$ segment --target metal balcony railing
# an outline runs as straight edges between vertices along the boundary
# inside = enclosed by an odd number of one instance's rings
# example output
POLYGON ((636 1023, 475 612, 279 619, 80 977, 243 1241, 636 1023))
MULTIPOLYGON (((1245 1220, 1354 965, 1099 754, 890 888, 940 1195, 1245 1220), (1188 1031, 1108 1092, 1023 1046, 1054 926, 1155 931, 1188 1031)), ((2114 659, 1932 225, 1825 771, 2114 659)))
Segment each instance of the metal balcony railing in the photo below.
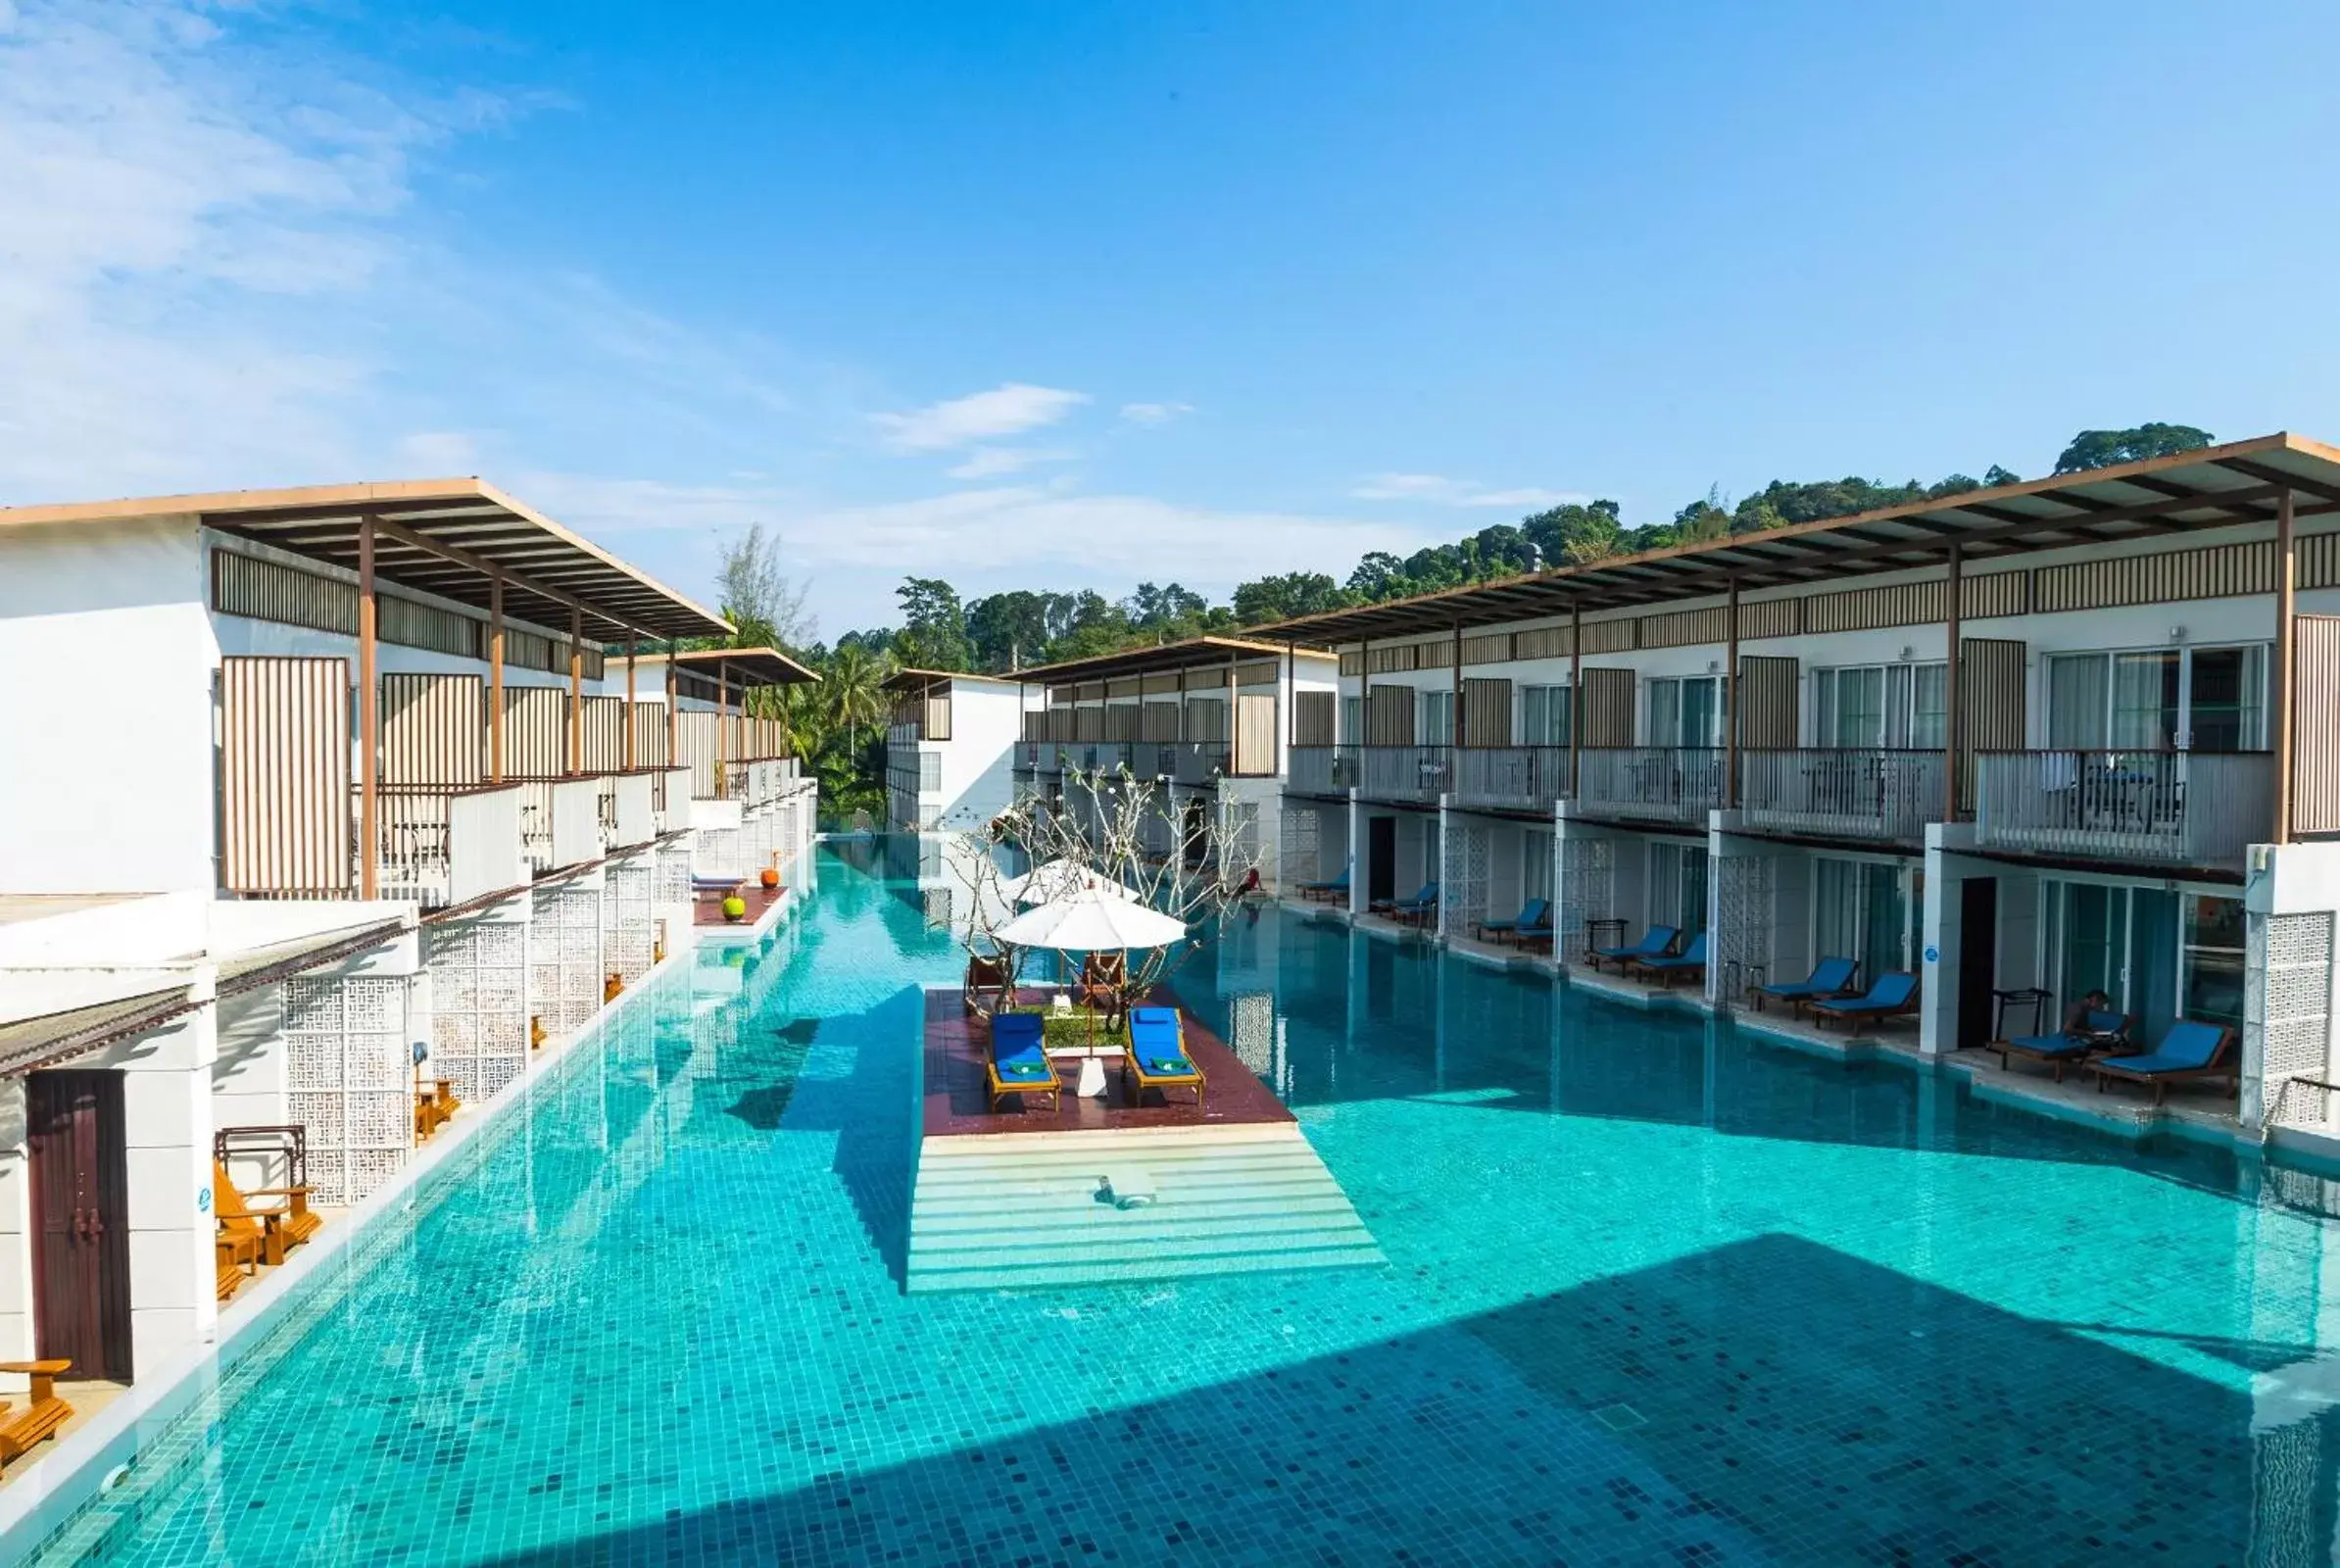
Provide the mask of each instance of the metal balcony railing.
POLYGON ((1456 804, 1474 808, 1545 813, 1567 793, 1568 752, 1564 747, 1536 746, 1492 748, 1467 747, 1457 750, 1451 793, 1456 804))
POLYGON ((1357 774, 1357 747, 1351 746, 1296 745, 1291 748, 1287 789, 1294 793, 1342 796, 1355 785, 1357 774))
POLYGON ((1584 814, 1703 825, 1709 811, 1724 805, 1725 754, 1720 748, 1586 748, 1580 750, 1576 802, 1584 814))
POLYGON ((1975 830, 1981 848, 2115 861, 2141 860, 2165 866, 2238 870, 2250 845, 2272 837, 2274 763, 2268 752, 2066 751, 1984 752, 1977 758, 1975 830))
POLYGON ((1939 749, 1840 748, 1744 751, 1740 757, 1740 806, 1747 825, 1754 828, 1922 847, 1926 824, 1947 819, 1946 755, 1939 749))
POLYGON ((1453 786, 1453 748, 1446 746, 1365 746, 1362 750, 1362 763, 1358 789, 1364 799, 1432 805, 1453 786))

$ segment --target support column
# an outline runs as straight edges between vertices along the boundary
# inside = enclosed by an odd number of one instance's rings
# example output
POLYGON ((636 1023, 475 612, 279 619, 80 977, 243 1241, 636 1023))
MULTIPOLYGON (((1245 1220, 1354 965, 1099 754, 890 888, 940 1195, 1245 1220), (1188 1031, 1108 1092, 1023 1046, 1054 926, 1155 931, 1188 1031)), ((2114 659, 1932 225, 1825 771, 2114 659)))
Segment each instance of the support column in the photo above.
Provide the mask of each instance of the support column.
POLYGON ((716 799, 728 798, 727 781, 730 688, 728 682, 728 660, 719 660, 717 666, 718 691, 714 768, 716 799))
POLYGON ((1961 794, 1961 654, 1963 604, 1963 543, 1955 542, 1950 546, 1946 612, 1945 742, 1946 777, 1944 795, 1944 822, 1960 821, 1961 794))
POLYGON ((375 563, 375 518, 369 514, 361 518, 359 534, 359 601, 358 605, 360 798, 360 895, 372 901, 378 894, 380 717, 378 696, 377 596, 375 563))
POLYGON ((505 736, 505 649, 504 581, 501 572, 492 572, 490 577, 489 682, 489 760, 491 780, 502 783, 506 774, 505 736))
POLYGON ((1739 686, 1739 582, 1734 573, 1728 581, 1727 608, 1727 660, 1725 696, 1726 745, 1726 774, 1724 800, 1727 807, 1734 809, 1740 805, 1740 734, 1742 726, 1739 686))
POLYGON ((636 664, 637 641, 629 631, 626 659, 626 702, 622 756, 623 767, 631 772, 636 766, 635 713, 636 692, 636 664))
POLYGON ((677 662, 680 645, 670 638, 666 653, 664 671, 664 680, 666 739, 666 765, 670 769, 678 765, 679 760, 678 744, 677 662))
MULTIPOLYGON (((1462 625, 1458 619, 1452 627, 1450 643, 1450 731, 1449 744, 1456 755, 1463 745, 1465 731, 1462 699, 1462 625)), ((1452 760, 1458 763, 1458 755, 1452 760)))
POLYGON ((1568 790, 1572 799, 1577 796, 1580 786, 1580 751, 1584 710, 1582 694, 1582 620, 1581 605, 1571 601, 1571 659, 1568 790))
POLYGON ((2272 841, 2278 845, 2291 843, 2293 834, 2295 726, 2293 720, 2291 695, 2294 684, 2295 631, 2297 574, 2294 496, 2288 488, 2277 497, 2274 668, 2272 686, 2274 792, 2272 841))
POLYGON ((572 605, 569 646, 569 697, 566 756, 566 772, 573 776, 582 771, 582 662, 581 650, 582 620, 581 612, 572 605))
POLYGON ((1226 703, 1223 739, 1227 758, 1226 771, 1228 776, 1234 776, 1237 770, 1235 750, 1237 742, 1236 714, 1238 703, 1237 658, 1231 654, 1228 662, 1226 684, 1226 703))

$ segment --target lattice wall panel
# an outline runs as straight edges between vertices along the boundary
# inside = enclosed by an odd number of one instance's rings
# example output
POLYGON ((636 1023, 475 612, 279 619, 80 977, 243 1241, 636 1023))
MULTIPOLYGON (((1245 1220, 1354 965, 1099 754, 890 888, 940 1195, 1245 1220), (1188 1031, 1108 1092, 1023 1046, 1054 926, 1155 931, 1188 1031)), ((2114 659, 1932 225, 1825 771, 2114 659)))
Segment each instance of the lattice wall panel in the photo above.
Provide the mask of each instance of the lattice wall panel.
POLYGON ((630 863, 613 864, 606 875, 602 900, 603 969, 619 973, 629 986, 651 967, 653 945, 653 891, 656 872, 648 864, 630 863))
POLYGON ((541 1017, 552 1036, 565 1035, 589 1022, 601 1005, 603 978, 599 890, 566 885, 539 890, 535 895, 528 959, 531 1012, 541 1017))
POLYGON ((692 852, 687 845, 676 845, 660 849, 657 856, 656 901, 661 907, 691 903, 692 852))
POLYGON ((461 1099, 473 1103, 493 1096, 521 1073, 527 1054, 526 926, 513 922, 457 921, 423 927, 423 956, 431 978, 431 1076, 449 1078, 461 1099))
POLYGON ((1487 917, 1489 848, 1489 831, 1486 826, 1451 817, 1444 824, 1440 842, 1439 922, 1441 931, 1450 936, 1467 936, 1473 922, 1487 917))
POLYGON ((1289 892, 1303 884, 1326 879, 1321 870, 1321 813, 1317 808, 1287 802, 1282 806, 1281 852, 1278 869, 1280 885, 1289 892))
POLYGON ((403 1164, 412 1146, 413 1075, 408 1034, 408 981, 365 977, 349 979, 293 978, 284 983, 289 1112, 307 1130, 308 1175, 315 1201, 337 1206, 359 1201, 403 1164))
POLYGON ((749 874, 751 868, 746 859, 747 845, 742 830, 726 828, 705 828, 696 832, 695 866, 700 875, 727 877, 740 877, 749 874))
POLYGON ((2291 1083, 2293 1079, 2330 1079, 2330 1002, 2334 941, 2334 914, 2328 911, 2251 917, 2248 937, 2244 1033, 2258 1037, 2266 1119, 2284 1125, 2326 1124, 2340 1108, 2330 1093, 2291 1083))
POLYGON ((1776 914, 1776 863, 1770 857, 1729 856, 1714 862, 1716 885, 1715 912, 1711 924, 1708 998, 1723 1006, 1735 1006, 1750 968, 1769 970, 1776 914))
POLYGON ((1567 835, 1561 840, 1557 939, 1562 958, 1570 962, 1582 961, 1586 948, 1586 921, 1611 916, 1615 910, 1615 841, 1567 835))

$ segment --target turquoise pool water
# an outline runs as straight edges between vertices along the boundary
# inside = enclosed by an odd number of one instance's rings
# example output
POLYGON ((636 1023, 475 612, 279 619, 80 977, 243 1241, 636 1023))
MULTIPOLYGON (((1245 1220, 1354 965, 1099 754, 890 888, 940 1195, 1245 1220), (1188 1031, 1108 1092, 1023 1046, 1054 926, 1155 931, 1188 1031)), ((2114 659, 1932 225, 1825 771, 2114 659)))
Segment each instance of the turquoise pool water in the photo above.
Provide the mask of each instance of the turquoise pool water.
POLYGON ((2322 1281, 2339 1260, 2327 1184, 2177 1145, 2140 1150, 1963 1098, 1951 1079, 1811 1059, 1726 1028, 1626 1008, 1269 911, 1184 971, 1184 995, 1284 1094, 1389 1256, 1389 1268, 1014 1296, 904 1298, 901 1288, 918 982, 952 976, 956 951, 924 927, 917 892, 824 853, 818 895, 767 954, 680 978, 500 1125, 407 1216, 383 1226, 46 1558, 158 1563, 1295 1562, 2324 1562, 2334 1538, 2340 1425, 2322 1281))

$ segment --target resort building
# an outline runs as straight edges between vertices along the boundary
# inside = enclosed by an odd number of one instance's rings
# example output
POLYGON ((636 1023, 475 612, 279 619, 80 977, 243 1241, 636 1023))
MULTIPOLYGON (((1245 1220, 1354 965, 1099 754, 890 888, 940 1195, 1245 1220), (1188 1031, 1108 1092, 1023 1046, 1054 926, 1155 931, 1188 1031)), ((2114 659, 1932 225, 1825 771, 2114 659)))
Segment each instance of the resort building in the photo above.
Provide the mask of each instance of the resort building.
POLYGON ((1326 751, 1335 738, 1339 662, 1322 650, 1243 639, 1203 637, 1043 666, 1020 674, 1046 702, 1026 709, 1013 767, 1017 789, 1038 794, 1057 808, 1096 817, 1101 803, 1079 780, 1083 773, 1129 774, 1152 782, 1157 809, 1141 822, 1151 854, 1201 854, 1215 835, 1259 854, 1262 880, 1272 887, 1285 861, 1280 837, 1289 817, 1278 808, 1296 745, 1326 751))
POLYGON ((897 830, 919 831, 975 826, 1006 808, 1011 798, 1010 752, 1018 738, 1027 690, 1018 678, 907 668, 891 676, 884 687, 894 701, 887 735, 887 825, 897 830))
POLYGON ((2340 851, 2340 451, 2284 434, 2167 458, 1985 490, 1293 620, 1264 632, 1339 648, 1338 733, 1295 748, 1282 808, 1285 879, 1321 885, 1358 917, 1419 898, 1432 931, 1450 943, 1544 905, 1561 965, 1670 926, 1709 1007, 1740 1007, 1760 985, 1801 980, 1827 956, 1853 959, 1861 988, 1890 974, 1918 979, 1910 1025, 1929 1054, 2058 1027, 2067 1007, 2101 990, 2146 1044, 2183 1017, 2237 1031, 2242 1123, 2326 1124, 2340 851))
POLYGON ((0 722, 0 1357, 71 1358, 75 1376, 124 1380, 211 1335, 221 1303, 262 1260, 221 1230, 246 1191, 299 1188, 297 1231, 373 1194, 449 1114, 491 1099, 522 1075, 534 1045, 568 1035, 692 937, 696 881, 789 871, 811 838, 814 800, 768 724, 740 714, 747 689, 811 677, 766 649, 652 660, 648 646, 729 634, 727 623, 487 484, 464 479, 226 493, 0 510, 0 662, 15 674, 0 722))

